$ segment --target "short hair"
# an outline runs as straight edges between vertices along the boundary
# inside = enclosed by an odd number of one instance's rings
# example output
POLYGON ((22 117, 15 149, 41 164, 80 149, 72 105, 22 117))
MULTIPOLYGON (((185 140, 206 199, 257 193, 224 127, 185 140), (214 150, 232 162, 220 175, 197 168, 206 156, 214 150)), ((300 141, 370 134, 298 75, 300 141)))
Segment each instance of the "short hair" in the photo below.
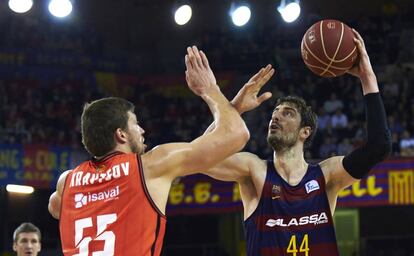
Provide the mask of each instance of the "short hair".
POLYGON ((13 240, 16 244, 18 239, 18 238, 21 233, 35 233, 38 235, 39 241, 40 243, 41 239, 41 234, 40 229, 33 224, 29 222, 24 222, 18 227, 16 229, 13 234, 13 240))
POLYGON ((130 102, 124 99, 115 97, 110 97, 101 99, 85 104, 81 118, 81 124, 82 142, 86 150, 93 156, 103 156, 112 150, 115 146, 114 131, 119 128, 123 130, 127 130, 128 124, 128 111, 134 112, 134 105, 130 102))
POLYGON ((301 119, 300 128, 302 128, 308 126, 311 128, 311 132, 309 136, 305 141, 304 144, 304 148, 308 148, 311 144, 316 133, 317 129, 317 117, 316 113, 312 110, 311 106, 308 106, 303 98, 296 96, 286 96, 278 99, 276 105, 277 106, 283 103, 286 103, 294 105, 299 113, 300 113, 301 119))

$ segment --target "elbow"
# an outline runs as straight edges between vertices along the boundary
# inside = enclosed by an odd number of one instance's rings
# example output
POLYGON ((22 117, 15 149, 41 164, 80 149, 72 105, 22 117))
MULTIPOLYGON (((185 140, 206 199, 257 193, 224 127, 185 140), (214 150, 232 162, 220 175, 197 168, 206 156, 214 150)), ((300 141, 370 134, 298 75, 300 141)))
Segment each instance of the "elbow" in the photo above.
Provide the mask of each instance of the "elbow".
POLYGON ((375 157, 379 162, 384 160, 388 158, 391 155, 392 151, 392 141, 391 136, 389 132, 387 132, 385 136, 380 136, 384 138, 382 138, 374 142, 367 141, 367 146, 372 152, 375 157))
POLYGON ((380 162, 386 159, 391 155, 392 151, 392 143, 391 134, 389 130, 386 131, 386 132, 379 134, 368 139, 366 143, 366 148, 370 154, 371 158, 377 160, 377 162, 380 162))
POLYGON ((384 160, 386 159, 391 155, 392 151, 392 143, 391 141, 388 143, 386 143, 382 145, 382 149, 381 154, 382 152, 382 159, 380 160, 384 160))
POLYGON ((58 220, 60 216, 59 217, 59 212, 55 209, 53 207, 51 203, 49 201, 48 210, 52 217, 58 220))
POLYGON ((250 137, 250 133, 247 127, 244 125, 241 137, 242 137, 244 144, 244 145, 247 144, 248 140, 249 142, 250 137))
POLYGON ((236 127, 234 132, 232 133, 236 135, 238 144, 239 145, 238 147, 240 151, 246 145, 250 138, 250 133, 248 129, 244 123, 242 124, 244 125, 236 127))
POLYGON ((57 197, 56 192, 54 192, 51 196, 49 200, 48 206, 48 210, 50 214, 51 214, 53 218, 58 219, 60 218, 60 201, 57 197))
POLYGON ((218 140, 214 143, 218 144, 216 146, 222 147, 224 146, 228 151, 230 155, 239 151, 246 145, 250 138, 250 133, 244 121, 240 117, 240 122, 226 123, 226 125, 220 124, 216 127, 217 128, 208 135, 214 137, 218 140))
POLYGON ((367 150, 372 153, 370 153, 371 160, 377 163, 381 162, 385 160, 391 155, 392 149, 392 143, 387 143, 389 142, 385 143, 377 143, 370 145, 367 144, 367 150))

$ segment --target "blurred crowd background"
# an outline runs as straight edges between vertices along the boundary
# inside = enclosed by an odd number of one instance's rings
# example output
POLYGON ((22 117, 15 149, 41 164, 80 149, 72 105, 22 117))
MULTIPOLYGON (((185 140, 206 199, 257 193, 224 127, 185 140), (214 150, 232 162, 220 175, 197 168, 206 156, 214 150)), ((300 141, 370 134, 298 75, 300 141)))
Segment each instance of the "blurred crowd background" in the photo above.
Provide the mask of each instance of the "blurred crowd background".
MULTIPOLYGON (((189 141, 203 133, 212 121, 208 108, 199 98, 186 92, 184 76, 184 57, 186 45, 196 45, 209 56, 211 66, 229 99, 235 96, 244 83, 263 66, 269 63, 275 67, 277 73, 264 90, 273 92, 273 97, 257 109, 244 115, 252 137, 245 149, 264 158, 270 158, 273 152, 266 142, 267 127, 277 98, 286 95, 297 95, 303 97, 318 115, 318 131, 311 147, 306 149, 305 157, 311 161, 337 155, 344 155, 363 143, 365 135, 365 115, 361 87, 358 79, 348 75, 330 79, 318 77, 307 70, 300 57, 300 43, 306 28, 322 18, 337 18, 358 30, 363 37, 380 86, 392 135, 393 147, 392 157, 414 157, 414 22, 411 5, 398 5, 398 1, 381 1, 365 14, 362 6, 353 13, 352 7, 345 8, 346 1, 338 2, 337 14, 343 6, 348 15, 331 16, 328 9, 312 9, 293 24, 287 24, 275 19, 260 17, 246 28, 239 29, 227 24, 219 24, 224 18, 201 27, 202 20, 187 28, 159 29, 159 23, 171 18, 162 4, 149 1, 131 1, 135 9, 161 9, 167 18, 154 18, 158 23, 152 27, 129 16, 123 17, 121 11, 111 10, 108 1, 104 1, 99 19, 85 19, 86 10, 66 21, 53 20, 39 10, 27 15, 18 15, 8 12, 5 7, 0 7, 0 28, 2 32, 0 39, 0 144, 41 144, 68 147, 84 153, 80 132, 80 117, 84 103, 107 96, 123 96, 136 105, 137 118, 144 129, 146 141, 150 148, 162 143, 177 141, 189 141), (169 82, 172 87, 162 87, 169 82), (194 32, 197 26, 203 28, 194 32)), ((361 255, 412 256, 413 233, 408 240, 379 250, 368 248, 361 255)), ((177 232, 177 236, 167 233, 166 242, 188 235, 182 227, 188 227, 190 221, 203 222, 206 229, 200 239, 213 235, 207 228, 214 221, 211 216, 202 219, 190 218, 173 220, 170 229, 177 232)), ((52 220, 36 207, 44 203, 51 191, 43 190, 29 206, 34 209, 30 219, 37 219, 41 226, 48 226, 52 220)), ((57 222, 53 230, 44 230, 45 248, 59 249, 57 222)), ((17 219, 12 219, 3 234, 0 249, 9 240, 11 228, 18 225, 17 219)), ((7 206, 11 216, 23 208, 17 204, 24 199, 16 199, 15 203, 7 206)), ((229 255, 217 248, 211 251, 206 250, 204 255, 229 255)), ((402 215, 408 217, 408 225, 413 225, 413 218, 403 208, 402 215)), ((97 0, 85 5, 90 11, 97 0)), ((374 210, 367 210, 362 215, 376 214, 374 210)), ((381 247, 382 240, 378 238, 376 246, 381 247)), ((128 1, 120 1, 125 8, 128 1)), ((139 11, 138 17, 146 11, 139 11)))
MULTIPOLYGON (((105 55, 104 42, 96 31, 76 26, 64 26, 40 19, 11 17, 6 24, 1 24, 4 35, 1 39, 0 47, 11 52, 39 53, 46 52, 55 56, 63 55, 62 59, 52 60, 46 58, 38 70, 29 62, 0 77, 0 143, 40 143, 69 146, 81 149, 80 130, 80 115, 84 103, 113 93, 98 86, 94 73, 99 67, 93 64, 81 71, 64 60, 64 56, 73 55, 92 58, 110 57, 115 73, 133 73, 136 69, 134 62, 124 56, 115 57, 105 55)), ((246 116, 252 138, 247 149, 263 156, 271 156, 271 148, 267 147, 266 136, 267 126, 276 98, 286 95, 296 95, 304 97, 318 115, 318 132, 312 147, 306 152, 307 158, 324 158, 329 156, 345 154, 363 142, 365 116, 359 80, 349 75, 331 79, 317 77, 305 68, 300 58, 299 46, 304 28, 295 30, 283 24, 273 24, 269 27, 261 26, 252 31, 235 31, 231 28, 207 31, 190 43, 197 45, 207 53, 215 72, 227 71, 234 75, 231 88, 226 95, 231 99, 247 80, 265 64, 270 63, 276 68, 276 75, 264 89, 273 92, 273 100, 268 101, 263 107, 246 116)), ((394 156, 414 156, 414 104, 413 93, 414 67, 409 61, 413 59, 414 23, 410 16, 391 16, 387 17, 367 17, 357 21, 349 21, 349 25, 356 28, 362 35, 379 81, 392 133, 394 156)), ((138 117, 146 131, 147 141, 152 145, 170 141, 189 141, 199 135, 212 119, 204 104, 195 97, 181 98, 169 97, 150 87, 143 87, 138 77, 131 94, 123 95, 136 104, 138 117)), ((172 74, 183 77, 183 57, 186 45, 182 45, 180 52, 172 55, 180 55, 175 60, 163 62, 162 50, 154 49, 154 58, 160 62, 138 73, 164 76, 172 74)), ((311 17, 305 24, 311 24, 319 17, 311 17)), ((36 56, 36 64, 42 63, 41 56, 36 56)), ((135 54, 137 59, 141 56, 139 49, 135 54)))

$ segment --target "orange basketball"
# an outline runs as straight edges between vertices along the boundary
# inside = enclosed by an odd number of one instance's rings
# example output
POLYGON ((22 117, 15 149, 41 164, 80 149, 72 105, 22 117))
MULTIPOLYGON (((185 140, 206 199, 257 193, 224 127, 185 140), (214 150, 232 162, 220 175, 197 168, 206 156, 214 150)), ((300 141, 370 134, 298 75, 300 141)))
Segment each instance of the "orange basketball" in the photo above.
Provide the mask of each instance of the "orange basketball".
POLYGON ((354 34, 349 26, 337 20, 321 20, 310 27, 304 35, 301 44, 301 50, 302 58, 309 69, 314 73, 320 76, 327 77, 334 77, 342 75, 354 65, 358 55, 358 51, 355 43, 353 40, 354 34))

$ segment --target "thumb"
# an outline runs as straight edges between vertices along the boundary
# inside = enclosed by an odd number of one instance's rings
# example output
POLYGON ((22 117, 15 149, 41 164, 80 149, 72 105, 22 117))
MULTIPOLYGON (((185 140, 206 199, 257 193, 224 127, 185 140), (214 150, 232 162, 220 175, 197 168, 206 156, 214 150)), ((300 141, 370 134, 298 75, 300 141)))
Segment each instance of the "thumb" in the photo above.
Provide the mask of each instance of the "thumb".
POLYGON ((187 69, 185 72, 185 78, 188 85, 190 84, 189 81, 189 75, 187 69))
POLYGON ((258 101, 259 105, 263 103, 265 101, 271 98, 272 97, 272 93, 268 92, 266 92, 264 93, 258 97, 258 101))

